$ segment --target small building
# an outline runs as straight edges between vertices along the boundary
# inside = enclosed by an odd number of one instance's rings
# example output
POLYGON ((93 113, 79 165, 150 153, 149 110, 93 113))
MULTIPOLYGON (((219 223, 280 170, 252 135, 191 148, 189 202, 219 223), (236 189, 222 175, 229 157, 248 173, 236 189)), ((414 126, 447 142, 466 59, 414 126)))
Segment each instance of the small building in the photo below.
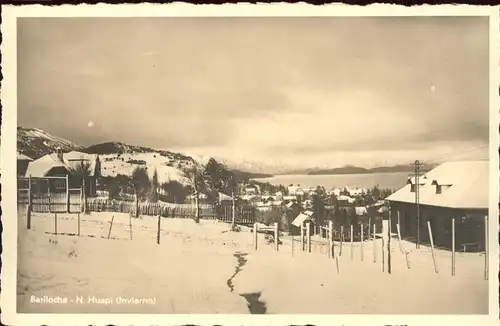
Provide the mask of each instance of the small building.
POLYGON ((253 185, 249 185, 244 188, 244 193, 247 195, 257 195, 259 193, 257 187, 253 185))
POLYGON ((290 231, 291 235, 301 235, 301 230, 300 232, 301 227, 305 227, 306 223, 310 223, 310 230, 309 230, 311 235, 314 234, 314 220, 311 215, 307 214, 304 213, 300 213, 295 217, 290 226, 290 231))
POLYGON ((33 161, 31 158, 19 152, 17 152, 17 176, 19 177, 23 177, 27 174, 26 173, 29 163, 33 161))
POLYGON ((489 202, 489 161, 458 161, 443 163, 419 178, 418 185, 415 178, 408 179, 408 184, 385 199, 390 203, 392 227, 400 220, 401 236, 413 240, 417 239, 417 207, 415 201, 417 188, 419 192, 419 223, 420 243, 426 243, 430 241, 427 222, 431 224, 434 245, 449 248, 451 247, 451 239, 452 219, 455 219, 456 241, 457 250, 472 248, 477 248, 471 250, 483 250, 485 242, 484 235, 484 216, 488 214, 489 202))
POLYGON ((220 204, 223 204, 225 202, 230 202, 232 205, 233 198, 230 196, 220 192, 218 194, 218 199, 220 204))
MULTIPOLYGON (((85 177, 86 190, 86 194, 90 196, 95 196, 99 180, 101 176, 101 166, 99 156, 95 154, 88 154, 76 151, 64 153, 60 150, 56 151, 58 152, 45 155, 36 160, 30 162, 26 170, 25 177, 40 178, 44 178, 57 176, 62 177, 69 176, 69 184, 70 188, 81 188, 83 183, 83 177, 85 177)), ((32 191, 37 191, 35 187, 32 191)))
POLYGON ((297 196, 293 195, 289 195, 287 196, 283 196, 283 201, 292 202, 297 202, 297 196))
POLYGON ((288 195, 291 196, 304 196, 305 192, 303 188, 299 185, 297 186, 293 186, 293 185, 288 187, 288 195))

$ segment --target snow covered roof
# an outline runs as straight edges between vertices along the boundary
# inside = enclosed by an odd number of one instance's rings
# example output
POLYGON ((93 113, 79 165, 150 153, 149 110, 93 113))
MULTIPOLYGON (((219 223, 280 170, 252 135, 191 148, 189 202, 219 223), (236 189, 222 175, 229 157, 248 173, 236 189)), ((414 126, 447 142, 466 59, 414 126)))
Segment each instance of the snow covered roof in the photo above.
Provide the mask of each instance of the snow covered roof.
POLYGON ((29 157, 19 152, 17 152, 17 160, 25 160, 32 161, 34 160, 29 157))
POLYGON ((311 219, 310 218, 310 217, 302 213, 300 213, 294 220, 292 223, 294 226, 299 227, 306 221, 311 219))
POLYGON ((362 216, 367 214, 368 212, 367 213, 367 208, 364 206, 358 206, 360 207, 355 207, 355 211, 357 216, 362 216))
MULTIPOLYGON (((421 176, 418 181, 419 185, 424 185, 429 182, 426 176, 421 176)), ((410 178, 409 178, 407 182, 407 184, 416 184, 416 177, 414 176, 410 178)))
POLYGON ((58 167, 63 167, 67 169, 66 165, 58 159, 56 154, 48 154, 36 160, 29 163, 26 173, 26 176, 37 177, 45 177, 48 172, 53 168, 58 167))
POLYGON ((307 210, 303 212, 305 213, 304 214, 310 217, 312 217, 314 213, 315 212, 309 211, 311 210, 307 210))
POLYGON ((218 193, 219 197, 219 201, 232 200, 232 197, 220 192, 218 193))
MULTIPOLYGON (((487 209, 489 206, 489 161, 458 161, 456 162, 447 162, 442 164, 425 174, 427 182, 419 187, 420 204, 453 208, 478 209, 487 209), (442 185, 449 186, 440 193, 436 192, 436 185, 442 185)), ((411 184, 405 186, 385 199, 394 202, 414 203, 415 199, 415 192, 411 192, 411 184)))
POLYGON ((244 195, 240 197, 244 200, 251 201, 253 199, 258 198, 258 196, 254 195, 244 195))
POLYGON ((92 176, 95 171, 95 166, 97 161, 98 155, 94 154, 88 154, 76 151, 71 151, 71 152, 63 154, 63 158, 64 162, 69 169, 73 169, 77 168, 77 166, 81 164, 82 161, 88 162, 90 165, 89 170, 90 168, 91 174, 92 176))
POLYGON ((26 173, 26 176, 39 177, 45 177, 48 172, 53 168, 58 167, 63 167, 70 171, 76 168, 82 161, 86 161, 90 164, 89 168, 91 176, 95 174, 96 168, 97 155, 89 154, 74 151, 63 154, 63 160, 61 161, 58 157, 56 153, 48 154, 40 158, 29 163, 26 173))
POLYGON ((342 195, 340 197, 339 195, 337 199, 340 201, 347 201, 348 203, 352 203, 356 200, 355 199, 348 196, 342 195))

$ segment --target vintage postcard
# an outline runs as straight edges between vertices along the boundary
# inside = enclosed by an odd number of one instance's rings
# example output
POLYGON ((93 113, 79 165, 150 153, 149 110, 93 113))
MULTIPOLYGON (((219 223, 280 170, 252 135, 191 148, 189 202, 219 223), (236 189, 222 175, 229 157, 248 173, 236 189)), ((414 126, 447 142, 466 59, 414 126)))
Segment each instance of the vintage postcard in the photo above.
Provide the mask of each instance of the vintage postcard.
POLYGON ((3 222, 2 321, 9 325, 175 325, 187 324, 214 325, 493 325, 498 324, 499 80, 499 10, 495 7, 453 6, 404 7, 389 5, 358 7, 344 5, 316 6, 304 4, 242 5, 100 5, 64 6, 6 6, 2 12, 2 86, 1 173, 3 222))

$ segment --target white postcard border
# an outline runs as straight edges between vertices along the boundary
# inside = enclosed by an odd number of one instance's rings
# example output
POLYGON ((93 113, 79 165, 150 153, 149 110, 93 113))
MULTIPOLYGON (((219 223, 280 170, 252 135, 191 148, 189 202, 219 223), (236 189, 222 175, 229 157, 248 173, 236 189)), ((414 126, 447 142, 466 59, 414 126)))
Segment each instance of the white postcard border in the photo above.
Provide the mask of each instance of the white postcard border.
POLYGON ((167 5, 142 4, 132 5, 80 5, 48 6, 36 5, 14 6, 3 6, 2 19, 3 42, 1 46, 3 75, 1 99, 3 104, 2 117, 2 130, 0 166, 2 170, 1 181, 3 188, 2 214, 3 230, 3 260, 1 302, 3 323, 14 325, 38 325, 42 324, 55 325, 100 325, 113 324, 117 325, 190 324, 206 325, 211 324, 233 325, 240 324, 265 325, 305 324, 326 325, 429 325, 496 325, 498 321, 498 219, 490 218, 490 245, 489 294, 490 316, 446 316, 406 315, 402 316, 366 315, 177 315, 65 314, 15 314, 17 250, 17 207, 15 202, 16 176, 16 167, 13 159, 16 155, 17 116, 16 37, 16 17, 198 17, 237 16, 241 17, 328 16, 348 17, 353 16, 490 16, 490 176, 490 217, 499 217, 498 205, 499 195, 499 115, 500 107, 499 90, 500 80, 499 57, 500 39, 499 8, 461 5, 424 6, 407 7, 390 5, 351 6, 340 4, 317 6, 305 4, 262 4, 194 5, 177 3, 167 5))

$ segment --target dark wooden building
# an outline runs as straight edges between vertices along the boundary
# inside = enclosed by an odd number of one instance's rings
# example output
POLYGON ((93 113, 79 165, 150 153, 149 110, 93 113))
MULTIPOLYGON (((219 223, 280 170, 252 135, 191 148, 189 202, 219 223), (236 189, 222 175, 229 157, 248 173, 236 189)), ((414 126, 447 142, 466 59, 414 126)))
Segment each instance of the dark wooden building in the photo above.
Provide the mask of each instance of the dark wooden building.
POLYGON ((402 237, 413 241, 417 240, 417 206, 415 202, 417 187, 419 191, 419 231, 420 243, 427 245, 430 241, 427 221, 430 221, 434 244, 439 247, 451 248, 452 231, 452 219, 455 219, 456 243, 457 250, 465 250, 469 251, 484 250, 485 217, 488 213, 489 201, 489 161, 461 161, 443 163, 423 176, 419 177, 418 186, 414 177, 409 179, 407 185, 385 199, 390 203, 392 228, 396 231, 396 224, 399 218, 402 237))

